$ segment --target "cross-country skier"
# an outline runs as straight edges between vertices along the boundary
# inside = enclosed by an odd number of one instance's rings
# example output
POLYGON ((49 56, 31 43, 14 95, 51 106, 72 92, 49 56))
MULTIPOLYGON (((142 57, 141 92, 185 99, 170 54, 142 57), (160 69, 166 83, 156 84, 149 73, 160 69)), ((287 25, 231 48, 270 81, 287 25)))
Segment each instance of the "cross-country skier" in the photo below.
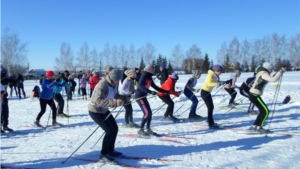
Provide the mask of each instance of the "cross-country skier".
POLYGON ((231 98, 229 102, 229 107, 234 107, 239 104, 237 103, 235 103, 234 100, 236 98, 237 92, 236 93, 235 88, 240 88, 235 84, 237 79, 238 78, 239 78, 241 74, 242 73, 238 70, 235 71, 235 72, 231 74, 228 80, 227 79, 228 83, 224 86, 224 88, 229 94, 231 98))
POLYGON ((282 75, 286 70, 286 68, 282 67, 274 76, 270 76, 270 74, 273 70, 273 66, 272 64, 268 62, 264 62, 262 66, 257 67, 255 72, 257 73, 256 76, 255 81, 253 85, 250 90, 249 100, 259 109, 259 113, 251 129, 260 133, 270 133, 271 131, 263 128, 264 125, 266 120, 267 119, 269 114, 269 110, 267 106, 262 99, 261 96, 265 87, 268 83, 269 82, 276 82, 282 75))
POLYGON ((177 74, 175 73, 174 73, 168 77, 166 81, 162 84, 161 88, 169 92, 169 93, 158 92, 158 95, 161 100, 168 105, 168 106, 164 115, 164 119, 166 120, 173 121, 178 121, 178 119, 177 118, 173 116, 174 106, 174 101, 171 99, 170 94, 172 94, 176 96, 177 98, 182 93, 180 92, 176 92, 175 89, 175 85, 177 81, 179 78, 177 74))
MULTIPOLYGON (((119 88, 119 93, 124 96, 132 98, 131 97, 131 96, 135 91, 134 87, 136 74, 134 69, 129 69, 124 72, 126 76, 126 77, 121 84, 119 88)), ((132 105, 130 101, 131 100, 127 101, 125 100, 124 104, 125 112, 125 122, 127 127, 130 127, 139 128, 139 125, 135 124, 133 121, 133 110, 132 105)))
MULTIPOLYGON (((65 87, 70 88, 71 84, 70 82, 68 83, 65 82, 63 77, 58 77, 56 80, 56 81, 58 84, 63 85, 63 86, 58 86, 58 85, 54 87, 53 92, 53 98, 57 103, 57 116, 66 117, 68 117, 68 115, 63 112, 64 108, 64 100, 61 94, 62 88, 64 86, 67 86, 65 87)), ((63 75, 64 74, 60 75, 63 76, 63 75)))
POLYGON ((213 114, 214 106, 211 94, 211 92, 215 86, 222 85, 226 84, 226 81, 221 81, 220 82, 219 77, 223 70, 223 67, 220 65, 214 65, 213 70, 208 70, 208 74, 203 85, 202 84, 201 96, 206 105, 207 109, 208 119, 208 124, 209 128, 213 129, 217 129, 220 128, 218 124, 214 123, 213 114))
POLYGON ((108 108, 115 108, 123 105, 125 99, 129 99, 118 94, 118 84, 122 77, 122 71, 117 69, 113 69, 108 72, 106 76, 95 86, 95 89, 89 104, 88 107, 89 115, 105 132, 104 138, 102 144, 101 156, 99 161, 106 163, 106 162, 114 164, 118 164, 114 161, 114 157, 122 156, 122 153, 115 150, 115 143, 118 131, 118 127, 115 119, 111 113, 108 108))
POLYGON ((197 93, 201 90, 199 89, 194 89, 197 83, 197 78, 198 80, 201 76, 201 72, 199 71, 195 71, 193 75, 188 81, 184 89, 184 94, 188 99, 192 101, 192 103, 190 111, 189 116, 188 118, 192 120, 198 120, 203 119, 203 117, 199 115, 196 114, 196 109, 199 101, 194 93, 194 92, 197 93))
POLYGON ((168 77, 168 71, 163 64, 162 66, 161 64, 160 69, 160 74, 159 72, 156 76, 160 81, 161 86, 167 79, 168 77))
POLYGON ((43 81, 42 88, 42 93, 41 91, 39 102, 40 100, 40 106, 41 110, 37 116, 36 118, 36 122, 35 120, 34 123, 37 127, 42 127, 41 123, 40 125, 40 120, 46 110, 46 106, 48 105, 51 107, 52 111, 52 125, 55 126, 62 126, 62 124, 61 124, 56 121, 56 117, 57 109, 53 99, 53 90, 55 86, 59 86, 61 87, 65 86, 64 84, 60 84, 55 81, 54 82, 55 75, 53 71, 49 70, 46 73, 46 77, 43 81))
MULTIPOLYGON (((250 89, 252 86, 255 80, 255 76, 256 74, 255 72, 253 77, 251 77, 247 78, 245 82, 243 82, 239 89, 240 89, 240 94, 248 98, 249 98, 249 93, 250 89)), ((254 108, 254 104, 250 101, 249 107, 248 108, 248 112, 246 112, 250 115, 255 115, 258 113, 253 110, 254 108)))
POLYGON ((149 90, 150 86, 156 90, 160 92, 163 92, 168 93, 168 91, 162 89, 157 86, 156 85, 153 81, 152 77, 155 73, 155 68, 153 65, 149 65, 144 68, 144 72, 141 76, 139 81, 138 88, 135 93, 136 100, 144 114, 141 124, 141 128, 138 132, 139 135, 143 137, 149 137, 149 135, 157 135, 157 133, 153 132, 150 127, 152 118, 152 111, 149 103, 146 97, 148 93, 153 95, 157 95, 156 91, 149 90), (144 127, 147 122, 146 129, 146 131, 144 131, 144 127))

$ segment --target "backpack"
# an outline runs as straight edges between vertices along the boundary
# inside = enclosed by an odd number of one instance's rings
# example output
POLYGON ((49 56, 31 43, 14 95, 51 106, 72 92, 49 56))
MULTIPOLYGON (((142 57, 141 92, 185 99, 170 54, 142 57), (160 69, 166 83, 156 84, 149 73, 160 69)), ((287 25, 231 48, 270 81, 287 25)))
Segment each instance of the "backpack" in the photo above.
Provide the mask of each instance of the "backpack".
POLYGON ((31 94, 30 98, 33 99, 34 97, 38 97, 39 99, 40 95, 40 87, 36 85, 35 87, 34 85, 34 87, 31 94))

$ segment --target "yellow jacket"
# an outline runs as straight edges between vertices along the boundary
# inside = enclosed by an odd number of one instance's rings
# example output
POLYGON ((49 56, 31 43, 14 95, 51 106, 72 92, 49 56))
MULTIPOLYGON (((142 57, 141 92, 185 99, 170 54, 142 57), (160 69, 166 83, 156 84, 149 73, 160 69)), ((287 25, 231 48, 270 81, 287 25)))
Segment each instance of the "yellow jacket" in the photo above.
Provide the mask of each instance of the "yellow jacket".
POLYGON ((202 86, 202 90, 204 90, 208 92, 211 92, 215 86, 218 86, 219 82, 219 77, 213 72, 215 71, 209 70, 208 69, 208 74, 203 85, 202 86))

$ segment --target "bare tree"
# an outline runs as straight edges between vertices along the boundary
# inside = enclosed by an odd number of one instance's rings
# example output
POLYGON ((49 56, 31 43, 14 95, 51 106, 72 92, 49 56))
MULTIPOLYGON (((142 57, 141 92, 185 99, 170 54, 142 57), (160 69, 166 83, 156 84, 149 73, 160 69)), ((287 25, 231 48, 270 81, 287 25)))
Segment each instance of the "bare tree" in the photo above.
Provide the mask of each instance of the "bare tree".
POLYGON ((200 67, 203 65, 197 65, 201 63, 200 62, 196 62, 196 59, 201 59, 201 51, 199 47, 195 44, 193 44, 191 48, 186 52, 186 58, 189 59, 191 58, 192 59, 192 63, 191 64, 193 65, 188 64, 188 71, 193 70, 195 70, 196 67, 200 67))
POLYGON ((183 51, 181 50, 181 46, 178 44, 177 44, 172 51, 171 60, 172 66, 173 64, 175 68, 178 69, 182 67, 182 63, 184 55, 183 56, 183 51))
MULTIPOLYGON (((99 68, 100 66, 100 59, 96 49, 94 48, 90 53, 91 66, 92 70, 96 70, 100 72, 99 68)), ((88 73, 87 71, 86 73, 88 73)))
POLYGON ((119 58, 121 63, 120 65, 122 69, 123 68, 127 66, 128 65, 124 65, 127 60, 127 64, 128 62, 128 52, 125 45, 122 43, 119 48, 119 52, 118 50, 119 54, 119 58))
POLYGON ((129 65, 127 65, 131 68, 138 67, 139 60, 136 59, 136 54, 135 47, 131 42, 129 52, 129 65))
POLYGON ((103 50, 102 54, 102 58, 106 60, 106 65, 110 65, 111 64, 110 61, 111 51, 109 43, 108 42, 105 44, 105 48, 103 50))
POLYGON ((145 46, 145 55, 144 60, 146 65, 151 64, 152 64, 152 61, 155 60, 156 60, 155 54, 156 50, 154 46, 151 44, 153 43, 147 42, 145 46))
POLYGON ((289 58, 291 61, 293 67, 294 65, 294 69, 300 69, 300 33, 298 33, 295 37, 291 37, 289 45, 289 58))
POLYGON ((136 54, 138 62, 138 66, 139 68, 142 61, 143 61, 143 65, 144 63, 144 59, 140 59, 143 58, 145 58, 145 51, 144 47, 140 47, 137 51, 137 56, 136 54))
POLYGON ((2 35, 1 42, 1 59, 2 64, 6 67, 9 73, 11 73, 13 67, 19 67, 23 69, 27 68, 27 47, 28 43, 22 43, 20 39, 18 34, 13 32, 8 28, 7 27, 4 31, 4 34, 2 35))
POLYGON ((236 63, 239 59, 240 55, 239 57, 240 53, 240 44, 237 38, 235 36, 234 38, 229 45, 229 56, 231 61, 233 61, 230 63, 236 63))
POLYGON ((60 50, 60 57, 56 57, 55 60, 55 67, 54 65, 55 70, 68 70, 73 69, 73 63, 74 57, 73 52, 70 46, 70 44, 68 44, 65 42, 64 41, 61 45, 60 50))
POLYGON ((113 62, 112 61, 112 66, 116 68, 121 67, 117 65, 119 65, 119 61, 118 54, 117 46, 114 44, 112 47, 111 54, 111 58, 113 62))
MULTIPOLYGON (((218 63, 220 64, 225 62, 226 58, 228 55, 228 51, 226 42, 223 42, 221 46, 221 48, 218 52, 217 57, 218 63)), ((211 66, 213 66, 212 64, 211 66)))
POLYGON ((84 42, 84 43, 80 49, 80 50, 77 55, 77 65, 78 67, 82 67, 82 70, 85 72, 90 72, 91 67, 91 63, 92 61, 90 55, 89 47, 87 43, 88 42, 84 42))

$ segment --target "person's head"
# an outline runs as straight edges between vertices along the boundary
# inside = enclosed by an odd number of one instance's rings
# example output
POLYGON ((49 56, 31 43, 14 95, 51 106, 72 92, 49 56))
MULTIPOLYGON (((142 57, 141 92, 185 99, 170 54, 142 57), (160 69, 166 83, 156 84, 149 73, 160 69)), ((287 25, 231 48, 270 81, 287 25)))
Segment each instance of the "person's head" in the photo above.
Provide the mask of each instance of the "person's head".
POLYGON ((152 65, 148 65, 144 68, 144 72, 145 71, 153 75, 154 73, 155 75, 155 67, 152 65))
POLYGON ((213 70, 215 73, 215 74, 219 76, 222 72, 223 71, 223 67, 220 65, 214 65, 213 70))
POLYGON ((172 75, 170 75, 171 79, 176 82, 179 78, 179 77, 176 73, 172 73, 172 75))
POLYGON ((111 69, 113 70, 109 71, 108 76, 111 80, 113 85, 115 86, 119 84, 119 82, 122 78, 123 74, 121 70, 115 69, 111 69))
POLYGON ((160 71, 163 71, 164 68, 165 70, 165 66, 163 65, 160 66, 160 71))
POLYGON ((127 70, 124 72, 126 76, 132 79, 135 79, 136 77, 136 72, 132 69, 128 69, 130 70, 127 70))
POLYGON ((135 68, 135 72, 138 73, 140 72, 140 69, 139 68, 135 68))
POLYGON ((55 75, 53 71, 52 70, 48 70, 46 73, 46 78, 50 80, 52 80, 56 77, 54 77, 55 75))
POLYGON ((193 76, 197 79, 199 79, 201 76, 202 72, 197 70, 195 70, 195 73, 194 71, 193 76))
POLYGON ((79 74, 82 74, 84 72, 80 71, 79 74))
POLYGON ((235 70, 234 75, 235 73, 236 77, 240 77, 241 73, 241 71, 239 70, 235 70))
POLYGON ((273 66, 270 62, 264 62, 262 66, 263 67, 269 71, 270 74, 272 72, 274 67, 273 66))

